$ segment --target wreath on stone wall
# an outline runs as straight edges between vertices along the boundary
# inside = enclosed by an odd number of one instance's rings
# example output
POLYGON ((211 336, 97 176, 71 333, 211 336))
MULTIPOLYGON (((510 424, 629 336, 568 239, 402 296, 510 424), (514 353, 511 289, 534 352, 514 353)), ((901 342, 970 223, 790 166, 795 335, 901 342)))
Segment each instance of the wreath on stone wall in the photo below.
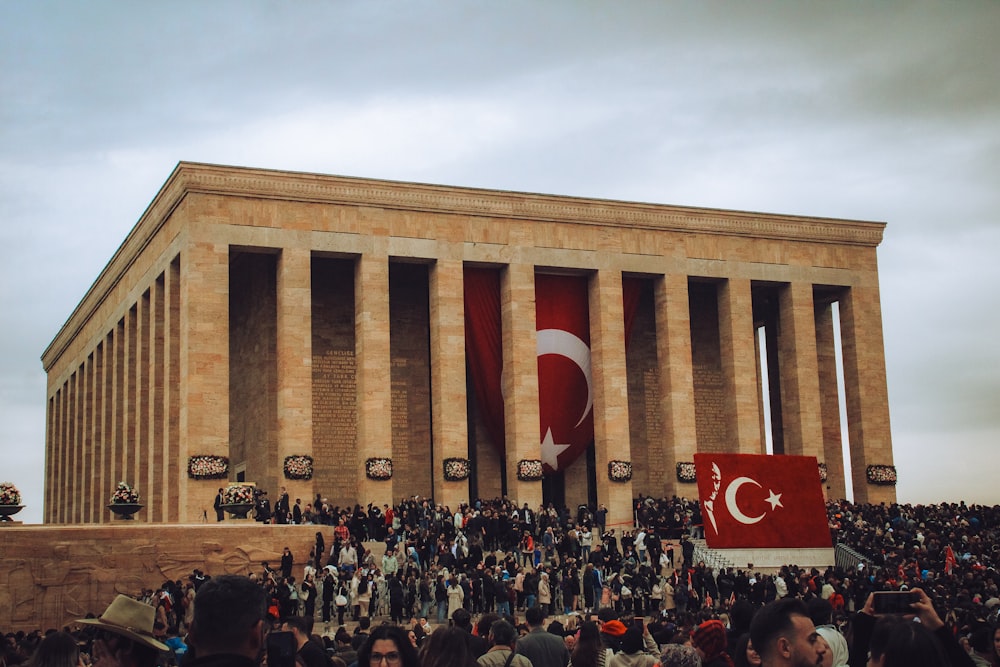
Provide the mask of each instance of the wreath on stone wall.
POLYGON ((895 466, 889 465, 869 465, 866 469, 866 475, 868 483, 873 485, 888 486, 895 486, 897 482, 897 474, 895 466))
POLYGON ((369 479, 381 481, 389 480, 392 478, 393 470, 392 462, 391 458, 383 457, 375 457, 366 459, 365 464, 365 469, 366 475, 369 479))
POLYGON ((608 464, 608 477, 610 481, 622 483, 630 481, 633 473, 632 462, 623 460, 611 460, 608 464))
POLYGON ((444 458, 443 465, 444 479, 447 481, 463 481, 469 478, 470 474, 470 459, 453 457, 453 458, 444 458))
POLYGON ((676 476, 678 481, 684 483, 696 483, 696 475, 695 464, 692 462, 678 462, 676 465, 676 476))
POLYGON ((521 481, 541 481, 543 474, 542 461, 534 459, 521 459, 517 465, 517 478, 521 481))
POLYGON ((313 476, 313 457, 306 455, 291 455, 285 457, 283 467, 284 474, 285 478, 293 480, 310 480, 313 476))
POLYGON ((190 457, 189 456, 187 469, 189 477, 193 479, 223 479, 228 477, 229 471, 229 460, 226 456, 208 455, 195 455, 190 457))

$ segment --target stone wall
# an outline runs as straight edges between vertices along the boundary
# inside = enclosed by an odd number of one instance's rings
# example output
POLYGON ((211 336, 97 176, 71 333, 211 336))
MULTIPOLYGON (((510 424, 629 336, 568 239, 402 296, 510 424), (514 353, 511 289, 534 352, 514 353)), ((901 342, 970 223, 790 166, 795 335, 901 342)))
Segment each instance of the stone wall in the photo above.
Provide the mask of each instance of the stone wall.
POLYGON ((271 526, 249 521, 229 521, 172 526, 125 522, 96 526, 0 526, 0 632, 38 629, 59 628, 90 612, 99 615, 117 594, 137 595, 144 589, 157 589, 167 580, 186 580, 195 567, 210 575, 261 572, 260 562, 266 560, 276 567, 284 546, 288 546, 295 557, 293 576, 300 580, 317 531, 323 529, 326 545, 333 542, 332 528, 316 526, 271 526))

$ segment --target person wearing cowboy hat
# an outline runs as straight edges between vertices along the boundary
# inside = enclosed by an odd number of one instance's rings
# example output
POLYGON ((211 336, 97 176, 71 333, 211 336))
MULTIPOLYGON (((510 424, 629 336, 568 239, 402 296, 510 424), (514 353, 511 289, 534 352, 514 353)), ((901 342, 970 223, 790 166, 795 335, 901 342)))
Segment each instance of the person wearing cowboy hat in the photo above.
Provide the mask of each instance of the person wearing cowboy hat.
POLYGON ((155 667, 159 651, 169 652, 169 647, 155 638, 153 634, 155 611, 153 607, 124 595, 118 595, 99 618, 78 619, 79 623, 93 627, 98 631, 93 641, 92 650, 93 667, 155 667))

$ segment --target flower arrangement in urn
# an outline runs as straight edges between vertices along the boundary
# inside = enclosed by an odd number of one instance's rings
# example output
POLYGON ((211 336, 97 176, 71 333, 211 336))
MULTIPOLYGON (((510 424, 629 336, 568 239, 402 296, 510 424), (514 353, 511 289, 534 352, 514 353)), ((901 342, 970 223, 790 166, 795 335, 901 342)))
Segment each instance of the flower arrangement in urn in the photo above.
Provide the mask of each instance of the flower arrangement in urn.
POLYGON ((224 493, 225 503, 230 505, 249 504, 253 504, 253 487, 239 484, 231 484, 226 487, 224 493))
POLYGON ((0 485, 0 505, 9 506, 17 506, 21 504, 21 495, 18 489, 10 482, 2 482, 0 485))
POLYGON ((132 487, 124 481, 120 481, 110 499, 110 504, 138 504, 140 499, 138 492, 132 487))

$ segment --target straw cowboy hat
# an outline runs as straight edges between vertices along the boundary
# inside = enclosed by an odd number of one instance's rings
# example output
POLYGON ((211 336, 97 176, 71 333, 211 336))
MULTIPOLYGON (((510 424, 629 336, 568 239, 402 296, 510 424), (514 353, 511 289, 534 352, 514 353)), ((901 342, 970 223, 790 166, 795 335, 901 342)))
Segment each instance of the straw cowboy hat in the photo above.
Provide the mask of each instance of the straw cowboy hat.
POLYGON ((119 594, 98 619, 77 619, 79 623, 96 626, 102 629, 122 636, 149 647, 162 651, 170 651, 168 646, 154 638, 152 634, 155 617, 155 611, 153 607, 124 595, 119 594))

